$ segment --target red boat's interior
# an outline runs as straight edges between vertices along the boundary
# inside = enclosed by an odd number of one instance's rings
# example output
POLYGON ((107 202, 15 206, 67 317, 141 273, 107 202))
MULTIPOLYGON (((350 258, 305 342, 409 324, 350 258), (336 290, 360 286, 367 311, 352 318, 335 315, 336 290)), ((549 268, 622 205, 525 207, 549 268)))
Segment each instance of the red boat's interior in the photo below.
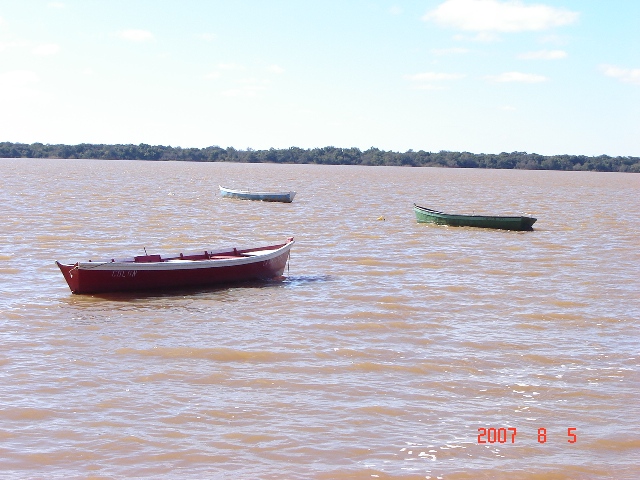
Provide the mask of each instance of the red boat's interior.
POLYGON ((171 256, 163 258, 159 255, 143 255, 134 257, 134 262, 139 263, 162 262, 179 260, 196 261, 222 259, 226 259, 250 256, 243 253, 241 253, 234 249, 234 251, 214 254, 207 251, 200 253, 185 254, 181 253, 177 256, 171 256))

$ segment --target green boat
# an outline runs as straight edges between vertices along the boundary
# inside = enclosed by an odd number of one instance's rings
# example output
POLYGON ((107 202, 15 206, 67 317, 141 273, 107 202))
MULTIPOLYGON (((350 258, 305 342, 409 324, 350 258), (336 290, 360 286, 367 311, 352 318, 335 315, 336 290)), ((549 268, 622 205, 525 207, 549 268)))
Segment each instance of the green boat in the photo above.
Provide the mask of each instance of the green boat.
POLYGON ((537 219, 529 216, 496 216, 470 215, 450 214, 434 210, 414 204, 414 210, 418 223, 432 223, 441 225, 456 226, 461 226, 498 229, 520 231, 530 231, 537 219))

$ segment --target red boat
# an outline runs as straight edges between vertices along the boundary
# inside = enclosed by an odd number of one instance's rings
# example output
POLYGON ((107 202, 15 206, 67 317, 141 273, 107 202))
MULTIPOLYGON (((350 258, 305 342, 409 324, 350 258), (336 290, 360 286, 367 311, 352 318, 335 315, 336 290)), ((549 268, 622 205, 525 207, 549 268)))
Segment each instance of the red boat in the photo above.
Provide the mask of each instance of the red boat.
POLYGON ((287 263, 294 241, 292 237, 287 239, 286 243, 262 247, 242 249, 234 248, 218 252, 203 251, 186 254, 181 253, 174 256, 146 255, 136 256, 132 258, 97 261, 78 262, 74 264, 64 264, 56 262, 73 294, 100 293, 122 291, 173 289, 231 283, 252 280, 265 280, 281 276, 287 263))

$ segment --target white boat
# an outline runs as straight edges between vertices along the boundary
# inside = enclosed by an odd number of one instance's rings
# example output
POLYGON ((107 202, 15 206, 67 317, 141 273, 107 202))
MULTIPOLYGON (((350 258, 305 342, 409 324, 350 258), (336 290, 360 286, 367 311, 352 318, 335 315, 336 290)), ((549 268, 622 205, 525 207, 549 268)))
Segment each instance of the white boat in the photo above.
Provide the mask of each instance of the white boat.
POLYGON ((273 202, 291 203, 296 195, 295 191, 278 192, 260 191, 235 190, 219 186, 221 197, 232 198, 247 200, 251 200, 273 202))

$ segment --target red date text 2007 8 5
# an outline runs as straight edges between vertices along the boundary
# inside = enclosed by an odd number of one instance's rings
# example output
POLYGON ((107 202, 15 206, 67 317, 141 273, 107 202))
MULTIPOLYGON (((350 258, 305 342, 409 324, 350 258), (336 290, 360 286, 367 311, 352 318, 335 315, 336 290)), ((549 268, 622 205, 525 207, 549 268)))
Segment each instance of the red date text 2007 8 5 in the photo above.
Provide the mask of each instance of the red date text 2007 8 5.
MULTIPOLYGON (((503 428, 488 428, 480 427, 478 430, 478 444, 493 444, 498 443, 502 444, 507 443, 515 443, 517 433, 517 429, 515 427, 503 428)), ((538 428, 537 437, 538 443, 547 443, 548 436, 546 428, 538 428)), ((567 443, 576 443, 577 439, 576 428, 571 427, 567 429, 567 443)))

